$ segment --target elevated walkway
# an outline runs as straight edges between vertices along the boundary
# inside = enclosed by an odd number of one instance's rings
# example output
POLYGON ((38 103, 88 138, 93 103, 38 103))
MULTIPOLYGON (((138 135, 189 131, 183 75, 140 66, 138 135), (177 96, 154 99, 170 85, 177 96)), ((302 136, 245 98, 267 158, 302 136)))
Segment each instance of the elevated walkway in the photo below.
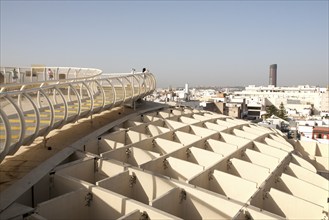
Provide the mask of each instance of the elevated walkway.
POLYGON ((0 75, 2 75, 3 82, 0 86, 0 161, 2 161, 6 155, 12 155, 23 145, 31 144, 37 137, 42 136, 46 138, 47 134, 54 129, 64 126, 65 124, 74 122, 81 118, 90 116, 103 111, 120 106, 127 105, 133 107, 136 101, 152 93, 156 86, 155 77, 150 73, 140 73, 102 74, 102 71, 97 69, 90 69, 59 67, 35 67, 30 69, 26 68, 18 68, 2 67, 0 75), (54 78, 49 80, 47 71, 52 71, 54 78))

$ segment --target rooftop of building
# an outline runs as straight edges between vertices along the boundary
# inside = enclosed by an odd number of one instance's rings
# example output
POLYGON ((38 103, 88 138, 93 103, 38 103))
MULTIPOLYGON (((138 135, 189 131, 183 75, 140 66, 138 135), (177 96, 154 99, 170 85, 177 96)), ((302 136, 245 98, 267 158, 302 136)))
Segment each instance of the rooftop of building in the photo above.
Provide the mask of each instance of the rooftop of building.
POLYGON ((264 219, 319 219, 328 218, 328 180, 317 174, 317 169, 327 169, 324 162, 328 156, 328 148, 318 143, 308 143, 304 146, 300 141, 293 146, 280 131, 223 115, 195 109, 172 107, 150 102, 144 102, 135 109, 120 107, 96 115, 91 119, 82 119, 59 130, 54 130, 45 144, 39 138, 35 143, 20 150, 16 154, 5 159, 1 164, 2 174, 14 175, 24 173, 1 190, 0 217, 4 219, 11 217, 24 216, 28 219, 57 219, 74 218, 99 219, 103 218, 130 219, 264 219), (318 161, 323 160, 324 165, 317 164, 305 155, 311 155, 318 161))

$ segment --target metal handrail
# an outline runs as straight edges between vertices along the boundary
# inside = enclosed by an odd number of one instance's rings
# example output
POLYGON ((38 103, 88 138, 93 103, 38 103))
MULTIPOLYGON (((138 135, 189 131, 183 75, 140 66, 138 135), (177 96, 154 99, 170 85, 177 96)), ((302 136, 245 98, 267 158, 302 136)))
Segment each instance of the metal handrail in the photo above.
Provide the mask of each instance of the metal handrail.
POLYGON ((89 68, 71 67, 56 67, 38 66, 40 67, 34 66, 36 67, 0 67, 0 72, 3 76, 4 81, 0 83, 1 87, 5 87, 7 85, 12 86, 12 84, 25 84, 27 83, 34 84, 39 81, 41 83, 50 80, 47 72, 49 68, 53 74, 53 80, 66 81, 88 79, 98 77, 102 74, 102 70, 93 68, 93 69, 89 68), (74 74, 70 74, 73 70, 74 74), (63 78, 60 78, 60 74, 63 78), (42 72, 39 71, 42 70, 42 72))
MULTIPOLYGON (((101 75, 101 70, 95 69, 65 67, 50 67, 58 72, 67 70, 68 75, 75 71, 75 77, 71 78, 51 80, 47 81, 43 80, 32 82, 25 82, 0 84, 0 162, 8 155, 15 153, 20 146, 30 144, 38 136, 45 136, 52 130, 77 120, 82 117, 87 117, 95 113, 125 104, 132 104, 137 100, 151 94, 155 90, 156 82, 153 73, 133 73, 105 74, 101 75)), ((1 70, 11 68, 1 67, 1 70)))

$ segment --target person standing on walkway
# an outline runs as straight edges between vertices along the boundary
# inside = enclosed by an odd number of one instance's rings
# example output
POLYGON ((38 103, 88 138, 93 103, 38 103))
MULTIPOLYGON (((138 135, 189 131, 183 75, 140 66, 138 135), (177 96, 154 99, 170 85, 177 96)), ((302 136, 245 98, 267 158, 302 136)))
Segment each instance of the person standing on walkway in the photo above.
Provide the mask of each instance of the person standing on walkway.
POLYGON ((49 67, 48 69, 48 76, 50 80, 52 80, 54 76, 54 75, 51 69, 49 67))
POLYGON ((15 82, 17 81, 18 77, 18 73, 16 69, 14 68, 12 72, 13 74, 13 76, 12 77, 15 82))
POLYGON ((143 77, 142 87, 146 87, 146 76, 147 78, 146 73, 148 73, 148 70, 145 68, 142 69, 143 77))

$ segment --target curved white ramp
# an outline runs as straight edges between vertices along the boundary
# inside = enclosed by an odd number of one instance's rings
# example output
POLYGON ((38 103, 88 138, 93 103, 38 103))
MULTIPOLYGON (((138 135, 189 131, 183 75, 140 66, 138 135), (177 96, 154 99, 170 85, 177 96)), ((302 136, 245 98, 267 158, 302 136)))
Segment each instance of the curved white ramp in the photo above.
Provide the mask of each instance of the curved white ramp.
POLYGON ((84 117, 118 106, 126 104, 132 104, 137 100, 150 94, 154 91, 156 84, 153 74, 137 72, 120 74, 102 74, 102 71, 98 69, 66 67, 43 67, 21 68, 1 67, 0 77, 0 163, 5 156, 15 153, 19 147, 31 143, 37 136, 46 136, 51 130, 55 129, 84 117), (50 79, 50 75, 54 76, 50 79))

